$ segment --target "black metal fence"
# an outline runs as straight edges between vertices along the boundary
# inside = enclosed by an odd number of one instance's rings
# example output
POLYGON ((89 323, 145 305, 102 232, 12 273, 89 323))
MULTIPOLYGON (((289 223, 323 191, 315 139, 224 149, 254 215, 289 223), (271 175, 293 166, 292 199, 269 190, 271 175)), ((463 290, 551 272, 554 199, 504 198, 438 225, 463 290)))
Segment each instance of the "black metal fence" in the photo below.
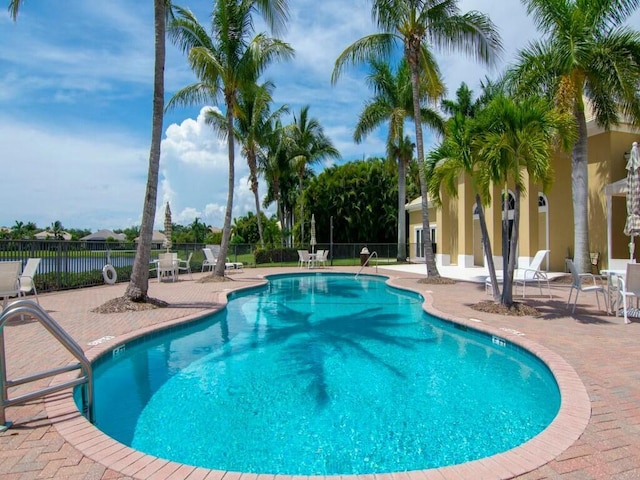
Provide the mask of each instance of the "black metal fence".
MULTIPOLYGON (((104 284, 103 269, 105 265, 110 264, 116 269, 118 283, 129 281, 136 252, 136 244, 127 242, 93 242, 50 240, 0 240, 0 261, 22 261, 25 265, 28 258, 41 258, 35 279, 36 287, 39 292, 62 290, 104 284)), ((324 249, 330 251, 329 261, 342 265, 360 265, 360 252, 365 247, 371 252, 376 252, 377 258, 372 259, 372 264, 396 263, 397 244, 382 244, 362 243, 360 244, 317 244, 314 249, 324 249)), ((282 263, 256 263, 256 244, 230 244, 227 257, 233 262, 241 262, 247 267, 295 264, 297 260, 295 249, 310 249, 308 245, 301 247, 271 249, 274 253, 273 258, 291 259, 282 263)), ((192 252, 191 266, 193 271, 200 271, 204 259, 203 244, 173 244, 171 252, 177 252, 179 258, 187 259, 192 252)), ((154 245, 151 254, 151 260, 156 259, 158 254, 167 251, 160 245, 154 245)))

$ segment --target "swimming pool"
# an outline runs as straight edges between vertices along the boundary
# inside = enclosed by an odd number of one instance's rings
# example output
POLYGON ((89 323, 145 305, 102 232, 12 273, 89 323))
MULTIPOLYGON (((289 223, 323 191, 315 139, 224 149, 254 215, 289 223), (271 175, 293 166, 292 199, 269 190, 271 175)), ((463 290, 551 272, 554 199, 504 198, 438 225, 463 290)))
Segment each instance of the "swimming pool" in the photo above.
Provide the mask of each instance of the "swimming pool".
POLYGON ((98 427, 116 439, 143 452, 189 464, 225 470, 296 475, 373 473, 421 469, 464 462, 510 449, 537 434, 551 422, 559 407, 558 389, 550 373, 535 357, 500 339, 470 330, 464 331, 423 313, 421 296, 386 286, 383 279, 376 277, 312 273, 301 275, 273 276, 266 287, 231 295, 228 308, 206 320, 127 344, 112 361, 101 360, 96 363, 96 415, 98 427))

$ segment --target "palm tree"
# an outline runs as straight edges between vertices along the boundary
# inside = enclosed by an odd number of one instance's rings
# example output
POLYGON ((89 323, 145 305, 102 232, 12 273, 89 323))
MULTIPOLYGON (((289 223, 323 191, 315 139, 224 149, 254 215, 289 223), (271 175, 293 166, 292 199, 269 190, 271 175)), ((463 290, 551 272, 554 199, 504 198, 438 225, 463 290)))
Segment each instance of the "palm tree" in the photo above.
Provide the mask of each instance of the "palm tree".
POLYGON ((167 0, 154 0, 155 47, 153 104, 152 109, 152 129, 146 190, 144 199, 139 241, 134 260, 131 277, 124 296, 133 301, 142 302, 148 300, 149 268, 153 230, 153 226, 155 219, 160 159, 161 142, 163 127, 164 93, 164 71, 166 52, 166 44, 165 39, 167 14, 170 10, 171 1, 167 0))
MULTIPOLYGON (((478 12, 460 13, 456 0, 373 0, 372 14, 381 31, 358 40, 341 53, 336 61, 331 82, 335 82, 347 64, 359 64, 372 58, 388 58, 392 55, 394 46, 402 44, 404 56, 409 65, 411 76, 415 133, 422 200, 422 223, 424 232, 429 232, 428 202, 424 164, 424 148, 420 107, 420 93, 421 85, 426 85, 431 89, 436 89, 439 84, 438 77, 438 68, 430 47, 457 48, 489 64, 501 50, 501 43, 498 34, 488 17, 478 12)), ((432 248, 425 248, 425 260, 428 277, 439 277, 432 248)))
MULTIPOLYGON (((246 159, 249 167, 249 176, 250 188, 254 196, 259 237, 262 248, 264 245, 264 240, 259 193, 258 176, 260 172, 259 165, 265 162, 267 138, 271 133, 272 122, 279 119, 282 114, 288 112, 288 106, 282 106, 273 112, 269 109, 272 101, 272 94, 275 87, 273 83, 269 81, 259 85, 252 84, 240 91, 238 101, 238 111, 235 123, 235 138, 242 147, 242 152, 246 159)), ((207 114, 207 120, 215 124, 217 129, 225 129, 224 118, 218 111, 210 110, 207 114)))
POLYGON ((54 239, 59 240, 63 239, 64 228, 62 224, 59 220, 53 221, 50 230, 53 235, 54 239))
POLYGON ((608 0, 590 1, 568 0, 523 0, 529 14, 533 16, 538 28, 545 36, 542 41, 533 42, 519 54, 517 64, 507 75, 510 84, 525 96, 535 92, 542 92, 555 99, 556 103, 574 116, 578 131, 578 137, 572 151, 572 197, 574 217, 574 262, 579 272, 590 272, 588 222, 588 169, 587 130, 585 112, 587 99, 598 124, 606 129, 619 123, 621 116, 626 116, 636 123, 640 123, 640 97, 636 91, 640 81, 640 34, 623 25, 640 4, 639 0, 608 0))
POLYGON ((294 115, 294 120, 287 130, 288 151, 291 164, 298 178, 301 234, 300 243, 304 242, 304 203, 302 195, 303 189, 303 182, 307 169, 326 158, 340 159, 340 154, 331 141, 325 134, 319 121, 313 117, 309 118, 309 104, 301 107, 299 115, 294 115))
POLYGON ((193 238, 194 243, 203 243, 205 237, 208 230, 206 224, 202 223, 198 217, 195 217, 194 221, 189 225, 193 238))
POLYGON ((515 192, 514 215, 511 234, 507 232, 507 222, 503 220, 503 238, 510 238, 510 243, 502 255, 508 255, 507 268, 504 274, 502 298, 501 302, 510 308, 513 303, 513 279, 516 263, 516 256, 519 233, 520 203, 521 196, 526 192, 526 185, 523 173, 527 172, 529 181, 540 184, 543 191, 547 190, 553 179, 553 172, 550 161, 556 147, 560 146, 568 151, 575 138, 575 131, 571 116, 554 108, 552 104, 543 98, 534 96, 518 101, 499 93, 489 104, 478 118, 480 123, 474 147, 482 160, 485 173, 494 184, 513 185, 515 192))
MULTIPOLYGON (((484 206, 490 202, 490 186, 491 180, 481 158, 478 154, 474 140, 482 131, 474 121, 474 117, 483 107, 487 97, 485 96, 473 101, 471 90, 463 82, 457 91, 455 100, 443 100, 442 105, 442 111, 451 115, 446 125, 444 139, 427 157, 428 168, 431 172, 428 188, 430 197, 437 206, 441 204, 441 189, 445 190, 450 196, 457 197, 458 183, 461 175, 467 175, 471 183, 475 195, 476 205, 479 215, 483 247, 486 258, 493 291, 494 299, 498 300, 500 296, 490 239, 484 213, 484 206)), ((491 88, 491 84, 485 87, 485 92, 491 88)))
POLYGON ((224 276, 224 267, 231 235, 231 221, 235 175, 235 149, 234 136, 227 133, 233 132, 234 120, 237 116, 239 92, 256 83, 259 76, 271 61, 278 58, 290 58, 294 53, 289 45, 275 38, 271 38, 262 33, 257 35, 251 41, 247 38, 253 33, 252 13, 261 13, 270 28, 275 31, 284 25, 287 15, 287 0, 220 0, 215 2, 211 22, 211 37, 188 9, 176 8, 176 18, 169 27, 170 38, 188 55, 188 60, 199 81, 176 92, 166 107, 171 109, 177 105, 201 104, 208 101, 217 101, 221 95, 225 106, 226 127, 218 130, 222 136, 227 138, 229 171, 227 201, 220 252, 215 270, 215 276, 224 276))
POLYGON ((16 220, 14 225, 11 229, 11 237, 14 239, 23 239, 25 235, 25 227, 23 222, 19 221, 16 220))
POLYGON ((269 131, 267 135, 263 159, 260 165, 260 170, 267 184, 267 190, 263 206, 267 207, 275 201, 277 216, 283 233, 282 238, 288 246, 291 246, 291 239, 289 233, 292 228, 292 204, 289 200, 291 197, 290 193, 296 185, 295 174, 289 161, 289 155, 287 150, 286 127, 282 126, 280 119, 270 122, 269 131))
MULTIPOLYGON (((409 138, 404 136, 404 126, 406 118, 413 118, 413 103, 411 77, 406 59, 402 59, 394 75, 387 63, 372 59, 370 63, 372 71, 366 81, 374 92, 374 97, 367 102, 359 117, 354 134, 354 140, 359 144, 365 136, 385 122, 389 122, 389 130, 387 138, 387 153, 389 158, 397 163, 398 174, 397 251, 397 261, 406 261, 407 257, 406 244, 406 213, 404 209, 406 201, 406 171, 407 165, 413 157, 413 150, 415 145, 409 138)), ((421 117, 433 128, 441 133, 443 129, 443 121, 436 111, 425 107, 421 107, 421 117)), ((424 88, 421 92, 421 102, 425 100, 428 92, 424 88)))

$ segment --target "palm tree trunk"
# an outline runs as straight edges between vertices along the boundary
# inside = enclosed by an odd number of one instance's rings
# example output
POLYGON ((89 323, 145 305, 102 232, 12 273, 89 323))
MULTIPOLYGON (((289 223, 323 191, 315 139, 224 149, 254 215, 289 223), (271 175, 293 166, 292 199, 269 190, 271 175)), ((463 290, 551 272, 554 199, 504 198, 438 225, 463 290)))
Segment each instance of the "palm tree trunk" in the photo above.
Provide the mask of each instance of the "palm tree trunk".
POLYGON ((302 173, 299 177, 299 189, 300 211, 300 221, 301 227, 300 242, 300 247, 304 246, 304 215, 303 195, 302 194, 303 190, 303 186, 302 173))
POLYGON ((401 262, 405 262, 407 258, 406 243, 406 214, 405 210, 406 196, 406 164, 404 158, 400 157, 398 159, 398 223, 398 229, 397 236, 398 240, 397 249, 397 261, 401 262))
POLYGON ((487 265, 492 286, 492 290, 494 301, 498 301, 500 298, 500 294, 492 251, 491 243, 486 223, 486 219, 484 209, 482 205, 481 199, 479 194, 476 194, 476 206, 477 204, 481 230, 483 247, 487 261, 487 265))
POLYGON ((235 175, 235 150, 233 133, 233 114, 232 107, 233 103, 229 97, 226 102, 227 108, 226 116, 227 118, 227 131, 230 132, 228 136, 228 157, 229 161, 228 184, 228 194, 221 244, 220 252, 216 262, 215 271, 215 276, 223 277, 225 272, 225 266, 231 234, 231 225, 233 202, 235 175))
POLYGON ((431 242, 430 227, 428 212, 428 201, 425 170, 424 163, 424 150, 420 109, 419 90, 419 62, 418 58, 419 46, 412 49, 405 45, 405 53, 411 69, 411 75, 414 115, 414 120, 416 132, 417 160, 420 179, 420 188, 422 199, 422 216, 424 251, 427 274, 428 277, 439 277, 431 242))
POLYGON ((572 150, 572 198, 574 214, 574 263, 579 273, 590 272, 589 242, 588 227, 588 169, 587 146, 587 130, 584 109, 576 107, 574 114, 578 127, 578 139, 572 150))
POLYGON ((248 157, 248 161, 250 169, 250 175, 251 189, 254 195, 257 219, 259 234, 260 244, 263 249, 265 244, 264 245, 263 229, 261 221, 261 212, 259 194, 259 188, 257 176, 256 169, 257 171, 255 154, 249 152, 248 157))
POLYGON ((519 233, 520 205, 521 191, 520 187, 516 186, 515 191, 514 216, 511 234, 509 242, 509 254, 508 258, 507 271, 504 272, 504 277, 502 303, 510 308, 513 304, 513 282, 516 263, 517 249, 519 233))
POLYGON ((152 132, 149 160, 148 176, 141 223, 140 238, 133 264, 131 279, 124 296, 134 301, 144 301, 147 297, 148 290, 150 254, 156 208, 161 142, 163 126, 164 94, 165 36, 165 0, 154 0, 155 40, 154 90, 153 97, 152 132))

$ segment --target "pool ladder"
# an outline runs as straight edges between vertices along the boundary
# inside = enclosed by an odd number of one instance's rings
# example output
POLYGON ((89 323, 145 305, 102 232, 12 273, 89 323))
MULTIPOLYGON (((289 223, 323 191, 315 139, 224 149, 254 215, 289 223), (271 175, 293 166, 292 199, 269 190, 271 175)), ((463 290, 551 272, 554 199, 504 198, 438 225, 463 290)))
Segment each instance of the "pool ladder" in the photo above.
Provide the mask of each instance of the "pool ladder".
POLYGON ((375 256, 376 258, 376 262, 375 269, 376 267, 376 272, 377 274, 378 260, 379 258, 377 253, 378 252, 375 251, 371 252, 369 256, 359 270, 356 275, 355 278, 357 278, 364 268, 368 265, 371 258, 375 256))
POLYGON ((94 423, 93 394, 93 378, 92 367, 79 344, 50 316, 39 305, 29 300, 19 300, 12 303, 3 310, 0 315, 0 432, 5 430, 11 426, 11 422, 6 422, 5 409, 10 406, 19 405, 77 385, 85 385, 82 389, 82 400, 83 412, 90 422, 94 423), (52 369, 13 380, 7 380, 4 328, 8 321, 18 317, 22 318, 26 315, 35 318, 49 333, 77 359, 78 363, 52 369), (13 398, 9 398, 9 389, 21 385, 71 371, 81 369, 81 374, 75 379, 47 387, 13 398))

